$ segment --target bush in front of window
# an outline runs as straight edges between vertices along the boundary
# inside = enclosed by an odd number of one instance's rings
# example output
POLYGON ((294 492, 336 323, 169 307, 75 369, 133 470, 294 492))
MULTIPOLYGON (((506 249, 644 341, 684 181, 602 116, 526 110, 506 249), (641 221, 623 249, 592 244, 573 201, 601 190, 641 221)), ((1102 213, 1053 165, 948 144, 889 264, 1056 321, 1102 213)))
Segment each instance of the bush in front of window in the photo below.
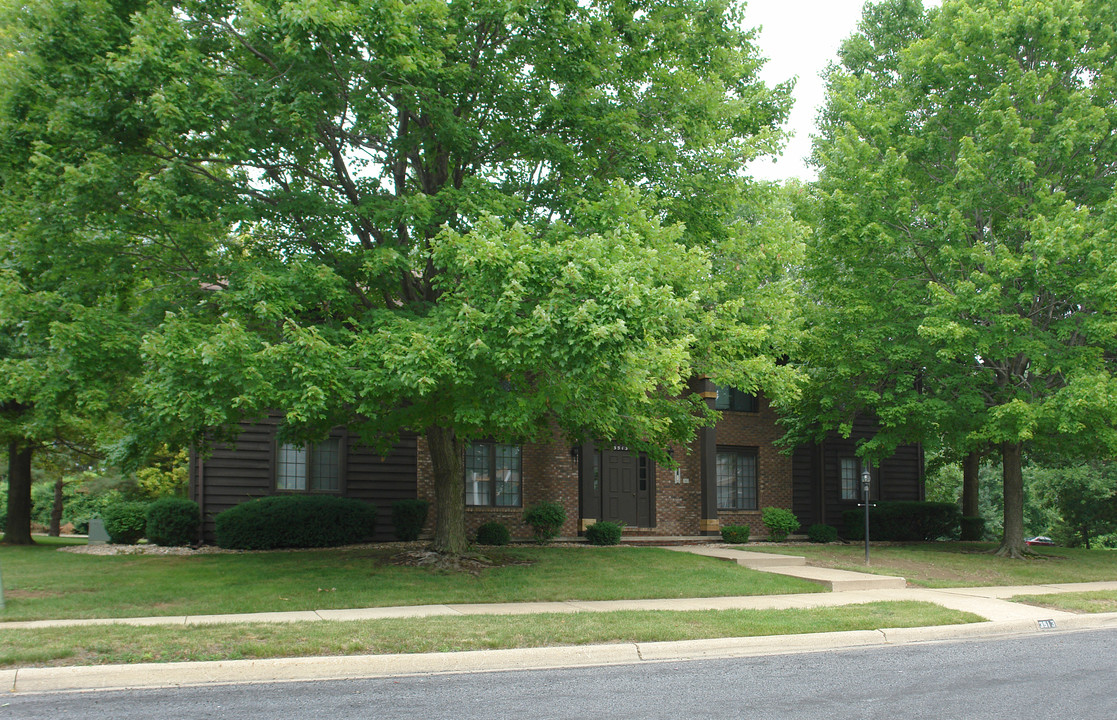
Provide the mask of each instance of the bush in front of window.
POLYGON ((489 545, 500 546, 507 545, 511 539, 510 531, 506 526, 499 522, 491 521, 481 525, 478 529, 476 535, 476 542, 480 545, 489 545))
POLYGON ((836 542, 838 538, 838 532, 835 527, 825 524, 813 524, 808 528, 807 533, 808 540, 813 543, 829 543, 836 542))
POLYGON ((120 501, 105 508, 101 515, 105 529, 112 543, 119 544, 136 544, 145 535, 147 522, 146 516, 147 504, 142 502, 134 501, 120 501))
POLYGON ((418 539, 427 518, 430 504, 428 500, 413 499, 397 500, 392 507, 392 519, 396 538, 401 541, 413 541, 418 539))
POLYGON ((723 542, 733 544, 742 544, 748 542, 751 530, 750 526, 744 525, 725 525, 720 530, 723 542))
POLYGON ((215 520, 215 538, 219 547, 235 549, 264 549, 330 547, 367 541, 373 538, 376 524, 376 508, 373 504, 353 499, 323 495, 277 495, 257 499, 242 503, 218 514, 215 520))
POLYGON ((185 546, 197 542, 200 517, 200 510, 197 503, 186 498, 166 497, 155 501, 148 506, 146 512, 146 536, 149 542, 162 546, 185 546))
POLYGON ((603 546, 616 545, 620 542, 624 528, 621 524, 609 521, 598 521, 586 529, 585 535, 588 542, 593 545, 603 546))
POLYGON ((559 502, 544 501, 533 506, 524 512, 524 521, 532 527, 536 541, 542 544, 558 536, 562 525, 566 519, 566 511, 559 502))
POLYGON ((799 529, 800 523, 792 511, 783 508, 767 507, 762 510, 762 521, 768 531, 768 539, 775 542, 783 542, 789 534, 799 529))
MULTIPOLYGON (((959 507, 954 503, 945 502, 896 501, 880 501, 870 508, 870 539, 875 540, 900 541, 905 542, 933 541, 942 538, 956 538, 959 534, 962 520, 959 507)), ((843 520, 846 526, 846 538, 856 540, 864 540, 864 509, 851 510, 843 512, 843 520)))

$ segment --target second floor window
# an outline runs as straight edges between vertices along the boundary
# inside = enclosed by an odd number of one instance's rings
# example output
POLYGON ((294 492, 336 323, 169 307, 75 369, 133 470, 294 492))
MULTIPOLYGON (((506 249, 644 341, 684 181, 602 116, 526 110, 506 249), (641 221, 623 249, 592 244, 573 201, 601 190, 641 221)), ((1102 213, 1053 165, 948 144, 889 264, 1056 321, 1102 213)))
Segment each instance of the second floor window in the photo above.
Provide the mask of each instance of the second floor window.
POLYGON ((715 409, 742 412, 757 412, 757 396, 754 394, 749 394, 730 387, 717 386, 717 397, 715 403, 715 409))

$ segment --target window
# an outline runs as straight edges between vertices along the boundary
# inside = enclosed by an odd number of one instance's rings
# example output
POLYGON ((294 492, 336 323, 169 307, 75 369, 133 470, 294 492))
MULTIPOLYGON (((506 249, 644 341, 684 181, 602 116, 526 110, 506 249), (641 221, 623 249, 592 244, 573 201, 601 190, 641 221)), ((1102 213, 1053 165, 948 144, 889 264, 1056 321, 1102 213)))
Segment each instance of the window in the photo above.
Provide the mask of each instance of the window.
POLYGON ((486 442, 474 442, 466 449, 465 468, 466 504, 472 506, 492 506, 505 507, 521 505, 521 446, 486 442))
POLYGON ((841 500, 860 500, 861 491, 860 486, 860 461, 856 458, 845 457, 840 459, 841 500))
POLYGON ((719 448, 716 455, 717 505, 719 509, 748 510, 756 510, 758 506, 757 453, 755 449, 735 448, 719 448))
POLYGON ((284 444, 278 447, 276 471, 276 489, 286 491, 306 491, 339 492, 341 488, 340 476, 341 456, 341 438, 332 437, 318 443, 302 445, 284 444))
POLYGON ((717 397, 715 403, 715 409, 720 410, 726 410, 742 412, 757 412, 757 398, 755 394, 749 394, 730 387, 717 386, 717 397))

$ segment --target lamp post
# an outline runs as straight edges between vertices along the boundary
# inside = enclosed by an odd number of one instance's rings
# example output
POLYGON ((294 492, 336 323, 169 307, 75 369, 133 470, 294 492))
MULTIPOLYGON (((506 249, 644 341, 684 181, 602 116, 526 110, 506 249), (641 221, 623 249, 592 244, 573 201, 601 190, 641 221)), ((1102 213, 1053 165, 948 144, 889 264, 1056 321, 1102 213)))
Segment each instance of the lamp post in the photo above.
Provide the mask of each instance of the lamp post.
POLYGON ((863 468, 861 474, 861 482, 864 512, 865 561, 867 567, 870 563, 870 551, 869 520, 871 472, 867 463, 863 468))

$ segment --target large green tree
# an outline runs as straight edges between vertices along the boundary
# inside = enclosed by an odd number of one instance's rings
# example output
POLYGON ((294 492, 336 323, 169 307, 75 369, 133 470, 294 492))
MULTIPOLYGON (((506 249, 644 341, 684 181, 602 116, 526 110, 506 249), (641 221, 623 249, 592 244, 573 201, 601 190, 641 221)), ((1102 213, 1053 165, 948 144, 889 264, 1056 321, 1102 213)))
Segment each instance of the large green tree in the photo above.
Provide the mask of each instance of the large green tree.
POLYGON ((793 323, 783 270, 797 263, 795 225, 783 210, 766 211, 743 175, 747 160, 778 148, 790 87, 768 88, 756 78, 760 62, 738 5, 722 0, 545 0, 448 2, 444 0, 265 2, 159 2, 133 15, 130 45, 109 60, 127 106, 117 112, 121 122, 142 128, 142 157, 171 171, 189 173, 220 194, 217 215, 229 230, 224 244, 194 276, 205 297, 170 314, 145 343, 145 395, 137 410, 152 440, 229 425, 271 409, 286 411, 289 437, 311 438, 342 422, 381 445, 403 430, 424 435, 435 477, 436 546, 451 553, 465 550, 462 459, 465 442, 487 436, 526 441, 562 428, 571 440, 611 438, 664 457, 667 443, 686 441, 711 414, 684 391, 689 376, 705 371, 740 385, 790 393, 792 371, 781 363, 793 323), (789 232, 771 232, 765 218, 776 218, 789 232))
POLYGON ((1000 553, 1017 557, 1024 551, 1021 458, 1026 448, 1057 443, 1064 453, 1087 456, 1117 450, 1117 299, 1112 227, 1117 211, 1117 5, 1093 0, 947 0, 940 10, 926 11, 913 0, 889 0, 867 8, 859 32, 843 45, 840 64, 830 72, 828 102, 816 148, 821 225, 811 252, 811 284, 821 313, 809 357, 819 381, 814 401, 835 422, 854 409, 874 410, 883 428, 870 453, 900 439, 939 439, 960 456, 992 446, 1003 456, 1004 532, 1000 553))
POLYGON ((32 455, 38 449, 58 442, 94 447, 119 424, 108 420, 126 406, 130 379, 138 373, 141 334, 162 319, 164 310, 201 293, 196 280, 197 257, 204 256, 210 221, 195 174, 185 174, 149 157, 143 121, 126 113, 144 93, 114 70, 114 59, 130 44, 138 2, 28 2, 0 4, 0 438, 9 449, 9 509, 4 542, 30 543, 30 498, 32 455))

